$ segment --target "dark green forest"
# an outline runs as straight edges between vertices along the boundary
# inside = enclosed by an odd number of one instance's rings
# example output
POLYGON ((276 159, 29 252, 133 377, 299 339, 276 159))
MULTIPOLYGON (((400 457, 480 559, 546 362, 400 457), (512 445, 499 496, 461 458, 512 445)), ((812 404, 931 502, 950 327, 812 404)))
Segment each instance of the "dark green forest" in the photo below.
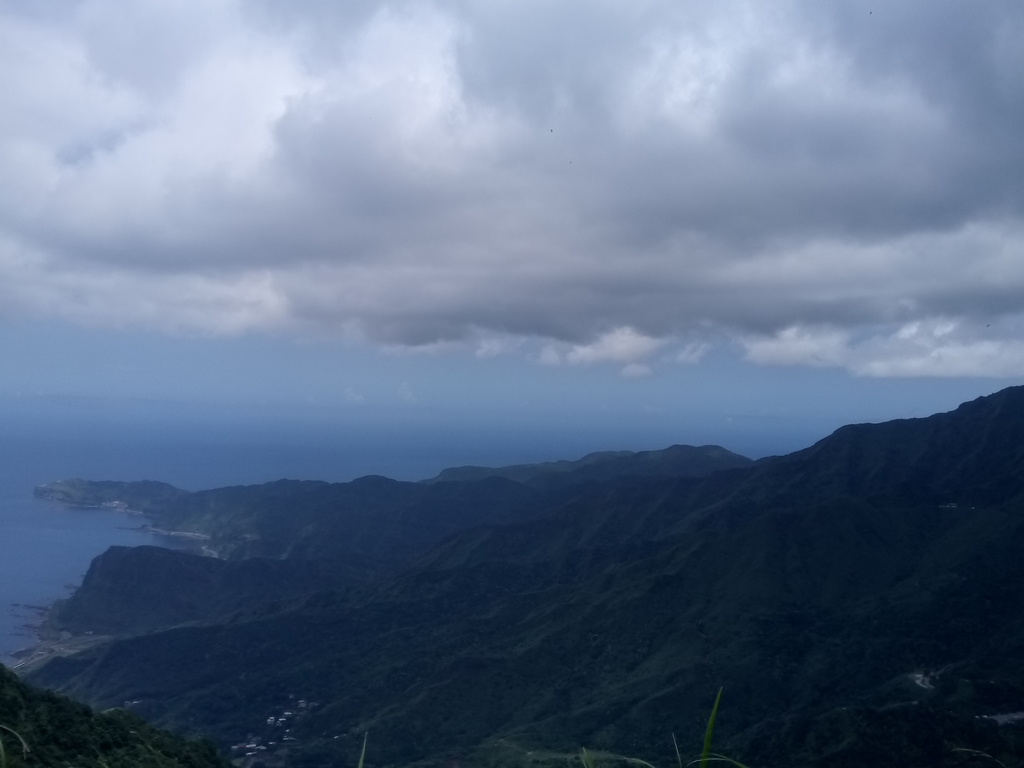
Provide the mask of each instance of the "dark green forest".
POLYGON ((144 765, 159 768, 226 768, 227 762, 219 756, 214 744, 207 741, 188 740, 153 727, 137 716, 120 708, 99 715, 85 705, 53 693, 32 689, 22 683, 9 671, 0 666, 0 734, 5 765, 15 768, 22 766, 104 768, 133 768, 144 765))

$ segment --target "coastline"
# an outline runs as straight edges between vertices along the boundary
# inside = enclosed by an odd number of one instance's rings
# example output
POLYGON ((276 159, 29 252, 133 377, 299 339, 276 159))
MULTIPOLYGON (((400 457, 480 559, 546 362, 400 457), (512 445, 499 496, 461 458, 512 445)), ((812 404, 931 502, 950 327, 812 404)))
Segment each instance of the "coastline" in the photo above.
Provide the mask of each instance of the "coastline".
POLYGON ((204 544, 212 539, 209 535, 185 531, 174 531, 156 528, 149 525, 144 525, 138 528, 129 529, 151 534, 188 541, 188 546, 176 546, 167 548, 199 555, 220 559, 220 553, 204 544))
MULTIPOLYGON (((4 653, 0 658, 6 667, 19 676, 23 675, 37 668, 52 658, 70 656, 113 639, 113 635, 75 635, 65 630, 59 630, 52 624, 53 610, 81 585, 68 584, 64 586, 71 592, 45 605, 36 605, 12 603, 11 607, 30 612, 27 622, 18 627, 29 635, 26 646, 4 653)), ((205 556, 219 558, 218 553, 204 545, 211 539, 209 535, 194 532, 165 530, 146 523, 138 526, 118 526, 122 530, 168 538, 175 544, 164 548, 205 556)), ((57 501, 57 505, 73 509, 104 509, 123 513, 135 517, 148 517, 142 512, 131 509, 124 503, 118 502, 93 505, 70 504, 57 501)))
POLYGON ((139 530, 143 532, 165 536, 189 539, 200 541, 209 541, 211 536, 199 533, 186 531, 175 531, 156 528, 150 525, 146 524, 135 530, 139 530))
MULTIPOLYGON (((114 511, 133 516, 149 519, 148 515, 143 511, 132 509, 124 501, 112 501, 95 504, 65 502, 57 499, 50 499, 68 508, 87 509, 104 509, 114 511)), ((209 541, 212 536, 191 531, 172 530, 158 528, 148 523, 144 523, 140 527, 127 529, 156 535, 200 541, 209 541)), ((201 547, 205 551, 207 547, 201 547)))
MULTIPOLYGON (((198 543, 192 546, 179 548, 183 551, 193 552, 206 556, 217 558, 221 557, 216 551, 198 542, 206 542, 211 540, 212 536, 192 531, 173 530, 158 528, 147 522, 137 527, 128 527, 124 529, 161 536, 192 541, 198 543)), ((46 497, 62 506, 72 509, 104 509, 118 512, 132 516, 150 519, 145 512, 130 508, 124 501, 112 501, 95 504, 74 503, 46 497)), ((174 549, 179 547, 168 547, 174 549)))
POLYGON ((7 668, 13 670, 20 666, 19 660, 30 654, 44 642, 49 631, 49 620, 52 604, 48 606, 19 603, 11 603, 10 608, 12 615, 15 611, 24 612, 18 617, 26 620, 26 622, 17 626, 18 634, 24 634, 28 639, 28 645, 3 653, 3 659, 7 668))
POLYGON ((38 643, 9 655, 18 662, 7 668, 20 677, 37 668, 52 658, 69 656, 96 646, 113 639, 111 635, 96 635, 74 636, 69 633, 52 631, 55 636, 47 637, 41 634, 38 643))
POLYGON ((29 631, 34 637, 34 641, 22 648, 17 649, 7 654, 8 658, 15 662, 7 667, 19 675, 42 662, 61 650, 61 644, 69 642, 73 639, 72 633, 56 630, 51 622, 52 612, 59 599, 47 606, 29 605, 21 604, 21 608, 28 609, 34 612, 37 622, 24 624, 21 628, 29 631))

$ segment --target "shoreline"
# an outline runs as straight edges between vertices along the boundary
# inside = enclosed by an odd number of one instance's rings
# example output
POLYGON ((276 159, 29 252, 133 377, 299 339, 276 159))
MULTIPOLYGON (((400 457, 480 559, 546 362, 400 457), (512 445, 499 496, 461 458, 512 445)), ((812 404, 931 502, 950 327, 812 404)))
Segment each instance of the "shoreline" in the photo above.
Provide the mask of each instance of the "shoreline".
MULTIPOLYGON (((88 509, 105 509, 122 513, 132 516, 150 519, 146 512, 130 508, 125 502, 115 501, 93 504, 64 502, 56 499, 50 499, 58 504, 69 508, 88 509)), ((198 541, 209 541, 212 536, 191 531, 170 530, 158 528, 148 523, 144 523, 140 526, 124 528, 130 530, 170 537, 190 539, 198 541)), ((213 551, 202 546, 203 551, 213 551)))
POLYGON ((48 606, 24 603, 12 603, 8 605, 11 613, 26 622, 16 626, 17 632, 11 632, 11 636, 20 636, 26 638, 27 645, 3 653, 1 657, 8 669, 14 669, 25 655, 29 654, 45 640, 52 605, 48 606), (15 611, 22 612, 19 616, 15 611))
POLYGON ((147 524, 132 530, 138 530, 143 532, 172 537, 185 538, 200 541, 209 541, 212 537, 209 535, 186 531, 174 531, 156 528, 147 524))
MULTIPOLYGON (((47 605, 11 603, 11 607, 29 611, 35 615, 19 627, 31 637, 27 645, 5 653, 0 653, 0 662, 19 677, 37 668, 52 658, 70 656, 113 639, 113 635, 74 634, 54 627, 50 620, 56 605, 70 597, 81 585, 68 584, 64 586, 71 593, 55 599, 47 605)), ((204 556, 218 558, 218 553, 203 544, 211 539, 209 535, 186 531, 175 531, 157 528, 147 523, 140 526, 122 526, 124 530, 182 540, 182 546, 167 546, 166 549, 204 556)), ((67 507, 87 509, 107 508, 134 516, 146 517, 144 513, 116 504, 90 505, 71 505, 63 504, 67 507)))
POLYGON ((35 641, 23 647, 4 655, 13 662, 7 665, 10 670, 18 674, 28 665, 35 660, 50 657, 50 647, 62 642, 66 642, 72 639, 72 635, 68 633, 62 633, 55 629, 50 622, 52 611, 59 599, 47 606, 29 605, 20 605, 24 608, 30 608, 36 615, 37 623, 25 623, 21 628, 30 632, 35 641))
MULTIPOLYGON (((54 656, 70 655, 112 638, 106 636, 78 635, 56 629, 52 622, 55 607, 70 597, 81 586, 79 578, 77 584, 64 584, 62 590, 50 592, 51 597, 37 596, 33 602, 24 602, 16 592, 11 594, 12 601, 2 606, 8 613, 4 626, 9 636, 0 652, 0 664, 20 676, 37 668, 54 656)), ((38 493, 41 486, 37 486, 33 501, 45 508, 120 513, 126 516, 116 528, 145 536, 145 540, 124 544, 128 546, 150 545, 191 554, 218 557, 217 553, 206 546, 211 537, 195 531, 181 530, 170 530, 153 525, 151 517, 121 501, 92 504, 74 503, 38 493)), ((103 549, 90 555, 92 560, 102 554, 103 549)), ((26 501, 20 496, 13 501, 20 502, 26 501)))
POLYGON ((46 639, 41 634, 39 642, 34 645, 10 654, 10 658, 17 662, 7 668, 20 677, 33 670, 55 657, 67 657, 114 639, 113 635, 83 635, 75 636, 62 631, 59 636, 46 639))
POLYGON ((52 658, 71 656, 105 642, 115 639, 115 635, 97 635, 90 632, 83 634, 74 634, 66 630, 57 629, 51 622, 54 608, 68 597, 55 599, 49 606, 21 606, 31 608, 36 614, 39 620, 37 624, 26 624, 22 627, 34 634, 34 642, 7 654, 5 666, 19 677, 37 668, 52 658))

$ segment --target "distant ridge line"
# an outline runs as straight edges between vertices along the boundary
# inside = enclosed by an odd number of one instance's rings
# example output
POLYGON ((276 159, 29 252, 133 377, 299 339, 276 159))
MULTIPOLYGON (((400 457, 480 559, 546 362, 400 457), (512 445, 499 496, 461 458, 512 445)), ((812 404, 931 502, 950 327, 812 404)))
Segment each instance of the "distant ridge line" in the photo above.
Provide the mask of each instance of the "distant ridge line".
POLYGON ((600 473, 607 477, 625 476, 676 475, 683 477, 698 476, 719 469, 749 466, 754 461, 717 445, 694 446, 677 444, 664 449, 643 451, 602 451, 589 453, 577 460, 563 460, 496 467, 489 467, 470 465, 447 468, 434 477, 420 482, 428 484, 440 482, 462 482, 494 477, 499 477, 527 483, 545 475, 574 473, 589 468, 600 468, 600 473))

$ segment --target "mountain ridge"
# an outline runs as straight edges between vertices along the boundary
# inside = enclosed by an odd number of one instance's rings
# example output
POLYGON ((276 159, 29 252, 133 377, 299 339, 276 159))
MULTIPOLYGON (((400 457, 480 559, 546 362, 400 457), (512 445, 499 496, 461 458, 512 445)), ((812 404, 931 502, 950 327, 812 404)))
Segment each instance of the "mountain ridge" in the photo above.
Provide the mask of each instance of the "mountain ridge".
POLYGON ((753 462, 718 445, 693 446, 676 444, 664 449, 648 451, 605 451, 589 453, 577 460, 565 460, 498 467, 463 466, 445 469, 435 477, 421 482, 430 484, 441 482, 462 482, 490 477, 501 477, 525 483, 556 483, 570 475, 570 482, 581 483, 601 478, 667 476, 694 477, 725 469, 748 466, 753 462))

